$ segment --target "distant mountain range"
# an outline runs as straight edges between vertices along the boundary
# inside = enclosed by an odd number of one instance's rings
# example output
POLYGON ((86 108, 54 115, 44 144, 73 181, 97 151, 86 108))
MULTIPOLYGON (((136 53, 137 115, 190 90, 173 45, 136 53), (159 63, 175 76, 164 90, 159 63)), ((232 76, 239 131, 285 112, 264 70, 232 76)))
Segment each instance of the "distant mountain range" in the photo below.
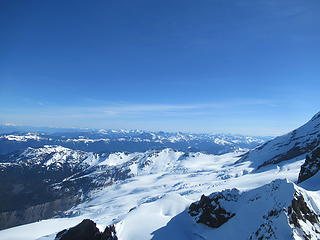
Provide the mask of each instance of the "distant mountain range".
POLYGON ((271 137, 257 137, 237 135, 213 134, 200 134, 184 133, 152 132, 137 130, 107 130, 59 129, 51 129, 24 127, 2 126, 0 129, 0 154, 5 154, 19 150, 23 150, 27 147, 42 147, 45 145, 57 145, 77 150, 100 153, 106 153, 123 151, 124 152, 143 152, 151 149, 158 150, 169 148, 181 151, 199 152, 198 151, 214 154, 221 154, 233 151, 240 148, 251 149, 262 144, 271 137))

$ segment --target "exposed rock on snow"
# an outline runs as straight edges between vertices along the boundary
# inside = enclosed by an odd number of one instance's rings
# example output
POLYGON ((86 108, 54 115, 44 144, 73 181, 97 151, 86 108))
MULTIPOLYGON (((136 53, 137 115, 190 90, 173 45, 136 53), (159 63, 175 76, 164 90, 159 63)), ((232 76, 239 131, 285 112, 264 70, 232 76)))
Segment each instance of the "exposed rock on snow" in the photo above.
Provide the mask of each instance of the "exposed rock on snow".
POLYGON ((289 206, 288 210, 288 214, 291 225, 292 223, 296 228, 300 228, 302 227, 299 221, 302 222, 306 223, 308 222, 314 225, 319 225, 319 220, 318 215, 309 208, 303 196, 298 193, 296 193, 292 202, 291 206, 289 206))
POLYGON ((185 211, 175 217, 164 227, 156 231, 153 239, 159 240, 166 239, 238 239, 260 239, 290 239, 294 240, 301 239, 310 239, 315 240, 320 238, 319 210, 320 204, 315 200, 311 194, 292 183, 285 180, 275 180, 275 181, 256 189, 241 193, 235 189, 223 191, 219 193, 215 193, 207 197, 201 197, 200 201, 192 204, 187 212, 185 211), (201 227, 202 223, 213 228, 207 228, 201 227), (198 220, 203 217, 202 221, 198 220), (220 223, 217 219, 221 219, 220 223))
POLYGON ((299 178, 298 181, 299 183, 304 181, 315 175, 320 169, 320 146, 316 147, 311 153, 306 156, 306 158, 305 163, 301 166, 301 170, 299 174, 299 178))
POLYGON ((89 219, 85 219, 79 224, 72 228, 63 230, 57 234, 55 239, 58 240, 118 240, 115 229, 114 225, 107 226, 104 231, 105 232, 100 232, 96 225, 93 221, 89 219))
POLYGON ((191 204, 189 208, 189 214, 194 217, 197 223, 201 223, 213 228, 217 228, 226 222, 236 214, 229 212, 221 206, 220 201, 222 200, 229 201, 237 199, 239 194, 238 190, 234 189, 230 191, 229 190, 219 193, 214 193, 209 196, 202 195, 200 201, 191 204))

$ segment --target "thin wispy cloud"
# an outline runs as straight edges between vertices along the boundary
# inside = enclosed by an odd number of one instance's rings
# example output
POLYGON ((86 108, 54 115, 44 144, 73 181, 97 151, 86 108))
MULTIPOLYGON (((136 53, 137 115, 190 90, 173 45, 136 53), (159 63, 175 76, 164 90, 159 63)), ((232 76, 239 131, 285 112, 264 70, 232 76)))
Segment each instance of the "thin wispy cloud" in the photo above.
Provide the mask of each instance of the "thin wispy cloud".
POLYGON ((96 115, 99 114, 111 117, 140 116, 145 117, 145 114, 168 114, 172 115, 176 114, 179 115, 183 114, 188 115, 188 114, 192 115, 197 114, 195 115, 211 114, 218 110, 231 110, 235 108, 242 107, 247 107, 259 105, 264 106, 274 107, 278 105, 274 101, 263 99, 244 99, 238 100, 210 103, 190 104, 123 104, 110 103, 106 106, 95 106, 80 108, 69 108, 68 112, 72 111, 81 112, 88 114, 96 115))
MULTIPOLYGON (((44 104, 39 104, 39 109, 29 109, 26 107, 23 108, 31 115, 33 112, 45 114, 54 111, 54 113, 58 113, 62 116, 110 116, 121 116, 139 114, 160 113, 158 114, 167 113, 198 113, 204 110, 208 111, 209 110, 213 111, 218 110, 230 110, 241 107, 247 107, 260 105, 262 106, 275 107, 279 104, 273 100, 263 99, 238 99, 240 100, 209 102, 211 103, 183 104, 157 104, 153 103, 149 104, 117 103, 110 103, 104 104, 100 103, 96 105, 88 106, 61 106, 57 107, 46 102, 46 107, 43 109, 44 104)), ((12 113, 12 110, 3 108, 2 111, 12 113)), ((20 112, 24 112, 22 108, 20 112)))
POLYGON ((243 99, 245 98, 226 101, 221 101, 191 104, 158 104, 152 103, 148 104, 128 103, 97 102, 97 104, 81 106, 56 106, 48 102, 46 106, 41 106, 29 108, 25 107, 19 109, 1 108, 1 113, 0 122, 14 122, 20 125, 28 125, 58 127, 78 127, 101 128, 119 128, 175 131, 173 130, 201 132, 225 132, 258 135, 275 135, 283 133, 295 127, 294 123, 286 122, 287 128, 276 130, 268 131, 266 125, 271 129, 279 129, 278 122, 278 118, 274 121, 266 120, 270 112, 278 111, 281 117, 279 110, 285 108, 289 103, 284 100, 251 98, 243 99), (254 124, 259 126, 259 128, 253 126, 254 124), (250 116, 256 116, 252 119, 250 116))

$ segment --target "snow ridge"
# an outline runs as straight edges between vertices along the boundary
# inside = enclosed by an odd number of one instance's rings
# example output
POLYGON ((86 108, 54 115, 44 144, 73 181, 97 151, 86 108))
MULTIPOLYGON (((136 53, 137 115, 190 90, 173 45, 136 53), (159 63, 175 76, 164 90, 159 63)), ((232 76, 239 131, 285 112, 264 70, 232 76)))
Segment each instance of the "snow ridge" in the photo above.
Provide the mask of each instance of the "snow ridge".
POLYGON ((191 239, 279 239, 310 239, 314 240, 319 239, 320 235, 319 214, 319 203, 315 204, 313 197, 306 191, 300 188, 293 183, 286 180, 282 180, 278 179, 264 186, 242 193, 235 189, 212 194, 207 197, 202 196, 200 201, 194 203, 186 210, 172 219, 166 226, 154 232, 154 237, 151 239, 186 239, 187 237, 191 239), (206 214, 208 207, 211 208, 211 214, 206 214), (208 204, 201 205, 206 197, 208 204), (200 204, 200 209, 195 212, 196 207, 200 204))
POLYGON ((299 156, 301 156, 310 152, 317 146, 320 144, 320 113, 317 113, 311 120, 302 126, 295 130, 289 133, 282 136, 277 137, 250 151, 246 155, 241 158, 239 162, 249 161, 252 163, 251 166, 257 169, 272 164, 276 164, 280 162, 289 160, 299 156))

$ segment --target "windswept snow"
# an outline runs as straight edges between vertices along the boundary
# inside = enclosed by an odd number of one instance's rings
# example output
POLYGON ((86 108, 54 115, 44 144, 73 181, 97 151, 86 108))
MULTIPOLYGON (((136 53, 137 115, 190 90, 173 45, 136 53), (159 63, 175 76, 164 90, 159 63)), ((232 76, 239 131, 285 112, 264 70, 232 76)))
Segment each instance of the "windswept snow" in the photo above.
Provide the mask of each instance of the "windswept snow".
POLYGON ((120 222, 116 225, 116 229, 117 235, 119 239, 125 239, 129 240, 138 239, 151 239, 152 235, 151 234, 154 230, 159 228, 167 224, 171 218, 185 210, 186 206, 187 208, 192 201, 188 200, 180 195, 175 193, 168 193, 156 201, 151 202, 143 204, 139 207, 131 210, 124 218, 124 220, 120 222))

